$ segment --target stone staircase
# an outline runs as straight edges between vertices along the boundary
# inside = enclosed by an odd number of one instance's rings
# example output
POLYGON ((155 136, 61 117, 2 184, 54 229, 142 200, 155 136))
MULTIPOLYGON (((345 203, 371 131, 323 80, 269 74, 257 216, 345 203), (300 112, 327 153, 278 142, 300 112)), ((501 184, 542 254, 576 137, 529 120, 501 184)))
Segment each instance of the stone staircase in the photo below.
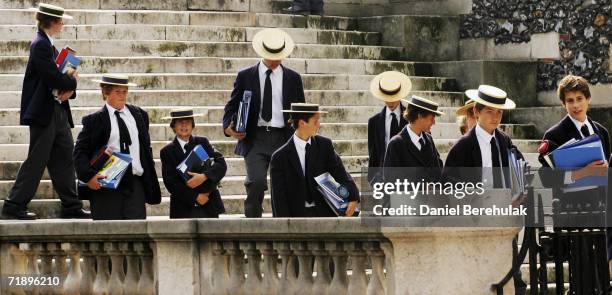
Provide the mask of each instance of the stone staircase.
MULTIPOLYGON (((224 6, 214 1, 195 1, 184 6, 180 2, 87 0, 78 2, 50 1, 66 7, 75 20, 67 24, 56 42, 58 48, 70 44, 83 59, 78 90, 78 98, 71 102, 75 123, 79 124, 82 117, 100 108, 103 104, 97 84, 90 81, 104 73, 126 73, 140 86, 130 90, 129 101, 146 109, 150 114, 154 156, 160 177, 159 149, 174 137, 167 122, 161 120, 173 107, 188 106, 205 115, 197 121, 196 134, 207 136, 225 156, 228 163, 228 172, 222 183, 221 192, 229 215, 241 216, 243 212, 245 170, 243 160, 233 154, 235 141, 222 135, 221 122, 224 106, 229 97, 237 71, 258 61, 250 43, 255 32, 266 27, 278 27, 287 31, 297 43, 295 51, 284 64, 302 73, 307 102, 319 103, 330 112, 323 117, 321 134, 332 138, 346 166, 360 184, 360 169, 367 166, 367 119, 382 109, 382 103, 368 93, 369 82, 374 75, 387 70, 401 71, 412 77, 414 94, 429 98, 442 104, 447 115, 439 118, 432 132, 443 158, 459 136, 454 110, 464 102, 463 89, 454 77, 445 77, 434 73, 433 61, 414 53, 415 48, 400 44, 389 45, 377 27, 372 24, 375 18, 331 16, 295 16, 274 14, 284 2, 246 1, 251 4, 245 8, 237 1, 226 1, 224 6)), ((30 43, 35 31, 33 14, 25 10, 35 4, 24 1, 0 0, 0 85, 4 85, 0 93, 0 196, 5 199, 12 186, 20 165, 27 155, 28 127, 18 125, 21 86, 30 43)), ((536 151, 540 135, 536 125, 519 123, 502 125, 533 164, 538 165, 536 151)), ((46 173, 29 208, 44 218, 55 218, 59 211, 59 202, 46 173)), ((439 26, 446 27, 453 16, 427 16, 438 21, 414 22, 415 30, 439 26)), ((161 205, 147 207, 150 216, 168 214, 169 196, 160 178, 164 198, 161 205)), ((270 213, 269 196, 265 196, 265 212, 270 213)), ((330 7, 340 7, 339 1, 330 1, 330 7)), ((82 126, 77 125, 73 131, 75 138, 82 126)))

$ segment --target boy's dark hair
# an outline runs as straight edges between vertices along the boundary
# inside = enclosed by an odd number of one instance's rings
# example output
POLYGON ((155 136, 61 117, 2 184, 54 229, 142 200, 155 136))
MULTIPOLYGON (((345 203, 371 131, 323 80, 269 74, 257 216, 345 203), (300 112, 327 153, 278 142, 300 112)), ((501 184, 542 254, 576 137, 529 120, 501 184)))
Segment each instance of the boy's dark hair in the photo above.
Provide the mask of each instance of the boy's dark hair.
POLYGON ((288 122, 295 130, 297 130, 299 126, 299 121, 301 120, 306 122, 310 121, 308 120, 316 114, 314 113, 291 113, 291 116, 288 122))
POLYGON ((591 94, 587 80, 582 77, 573 75, 566 75, 559 83, 557 93, 560 100, 565 105, 565 96, 566 92, 582 92, 586 98, 590 98, 591 94))
POLYGON ((61 20, 60 19, 60 18, 41 13, 36 13, 37 26, 39 30, 49 29, 48 28, 54 23, 61 20))
POLYGON ((403 114, 404 119, 410 123, 412 123, 416 121, 419 117, 425 117, 431 114, 436 115, 436 113, 426 110, 422 108, 413 106, 412 104, 408 104, 403 114))
POLYGON ((172 119, 170 123, 170 126, 173 131, 177 121, 184 120, 190 120, 192 124, 192 128, 195 128, 195 121, 193 117, 189 117, 191 118, 184 118, 172 119))

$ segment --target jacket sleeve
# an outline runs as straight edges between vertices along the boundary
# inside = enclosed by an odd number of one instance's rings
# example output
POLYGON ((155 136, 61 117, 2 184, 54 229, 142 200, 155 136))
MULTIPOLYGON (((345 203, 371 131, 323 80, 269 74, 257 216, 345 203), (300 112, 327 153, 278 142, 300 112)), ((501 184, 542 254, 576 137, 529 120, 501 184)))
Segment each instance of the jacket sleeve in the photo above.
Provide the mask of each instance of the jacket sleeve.
POLYGON ((196 199, 198 195, 198 191, 188 187, 183 179, 176 170, 176 166, 178 165, 178 159, 177 159, 171 155, 171 151, 167 149, 161 149, 160 155, 162 166, 162 174, 164 185, 174 199, 180 201, 188 206, 192 206, 196 203, 196 199))
POLYGON ((32 47, 31 61, 39 75, 42 83, 50 89, 67 90, 75 90, 77 87, 77 83, 76 79, 60 72, 53 58, 53 49, 46 42, 36 42, 32 47))
POLYGON ((81 181, 86 183, 97 174, 97 171, 92 168, 89 164, 90 160, 96 151, 92 150, 98 147, 93 147, 92 132, 96 127, 91 117, 85 116, 82 120, 83 127, 78 135, 74 149, 73 156, 77 178, 81 181))
POLYGON ((375 178, 382 171, 375 171, 381 168, 379 167, 380 161, 378 158, 379 153, 375 144, 376 136, 375 131, 374 120, 370 119, 368 123, 368 127, 367 131, 368 133, 368 154, 369 152, 368 167, 367 177, 369 183, 372 183, 375 178))
POLYGON ((327 146, 328 156, 327 163, 329 163, 329 172, 336 181, 343 186, 349 191, 349 201, 360 201, 359 190, 354 180, 351 176, 346 170, 339 155, 335 151, 332 144, 330 140, 328 148, 327 146))
POLYGON ((236 115, 237 114, 244 90, 243 80, 244 80, 242 72, 239 72, 234 83, 234 86, 231 95, 230 99, 227 103, 224 108, 223 122, 223 132, 226 137, 230 137, 226 132, 225 134, 225 129, 230 126, 236 115))
POLYGON ((270 165, 271 189, 271 197, 273 213, 273 217, 290 217, 290 211, 288 202, 287 198, 289 197, 289 187, 286 180, 285 176, 284 167, 285 160, 283 159, 282 155, 278 153, 274 153, 271 160, 270 165))
POLYGON ((296 88, 297 93, 296 100, 298 102, 304 103, 305 101, 305 97, 302 78, 298 73, 296 73, 297 77, 296 82, 297 83, 296 88))
POLYGON ((220 152, 213 147, 207 139, 202 140, 202 146, 209 156, 213 159, 213 163, 209 170, 205 172, 208 179, 201 185, 199 191, 203 193, 208 193, 214 190, 216 190, 218 185, 226 174, 227 170, 227 165, 223 156, 220 152))

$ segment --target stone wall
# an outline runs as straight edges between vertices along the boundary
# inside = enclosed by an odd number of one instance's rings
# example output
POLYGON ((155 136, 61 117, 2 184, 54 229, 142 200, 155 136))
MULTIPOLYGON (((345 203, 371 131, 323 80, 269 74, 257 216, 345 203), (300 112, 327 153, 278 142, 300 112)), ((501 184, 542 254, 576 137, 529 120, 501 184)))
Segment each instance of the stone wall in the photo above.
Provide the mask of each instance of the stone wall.
POLYGON ((609 68, 609 52, 610 48, 609 39, 612 34, 612 22, 610 18, 611 0, 574 0, 570 1, 532 0, 473 0, 472 14, 462 15, 460 37, 464 39, 473 38, 493 38, 496 44, 518 43, 531 42, 534 34, 554 32, 558 33, 559 39, 559 59, 541 59, 538 66, 538 91, 549 90, 556 88, 558 79, 566 74, 571 73, 583 76, 588 79, 591 84, 606 83, 612 82, 612 77, 608 74, 609 68))

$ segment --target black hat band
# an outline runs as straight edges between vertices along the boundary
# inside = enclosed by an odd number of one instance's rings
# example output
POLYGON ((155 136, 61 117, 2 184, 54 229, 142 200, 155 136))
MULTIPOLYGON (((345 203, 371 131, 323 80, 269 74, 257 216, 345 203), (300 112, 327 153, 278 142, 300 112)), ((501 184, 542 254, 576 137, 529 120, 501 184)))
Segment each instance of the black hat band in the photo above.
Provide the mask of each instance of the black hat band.
POLYGON ((411 102, 412 104, 424 108, 434 111, 436 111, 438 110, 438 106, 433 104, 431 104, 421 100, 412 98, 411 102))
POLYGON ((265 42, 262 42, 262 44, 265 50, 271 53, 276 54, 282 52, 285 48, 285 42, 283 42, 283 44, 280 48, 276 49, 268 48, 270 47, 266 46, 265 42))
POLYGON ((128 79, 116 78, 103 76, 101 81, 106 83, 121 84, 128 84, 128 79))
POLYGON ((181 117, 189 117, 193 116, 193 110, 186 110, 184 111, 178 111, 170 112, 170 114, 172 118, 181 117))
POLYGON ((394 95, 400 92, 401 88, 401 83, 398 88, 390 91, 388 90, 383 89, 383 88, 380 84, 380 80, 379 83, 379 90, 386 95, 394 95))
POLYGON ((491 96, 490 96, 480 91, 478 91, 478 96, 483 100, 490 103, 495 104, 500 104, 500 101, 503 100, 503 103, 501 104, 505 104, 506 98, 500 99, 502 98, 498 98, 491 96))
POLYGON ((291 107, 291 111, 298 112, 318 112, 319 110, 319 106, 317 105, 292 105, 291 107))
POLYGON ((39 11, 45 13, 56 15, 63 16, 64 12, 63 10, 58 10, 54 9, 44 6, 39 6, 39 11))

